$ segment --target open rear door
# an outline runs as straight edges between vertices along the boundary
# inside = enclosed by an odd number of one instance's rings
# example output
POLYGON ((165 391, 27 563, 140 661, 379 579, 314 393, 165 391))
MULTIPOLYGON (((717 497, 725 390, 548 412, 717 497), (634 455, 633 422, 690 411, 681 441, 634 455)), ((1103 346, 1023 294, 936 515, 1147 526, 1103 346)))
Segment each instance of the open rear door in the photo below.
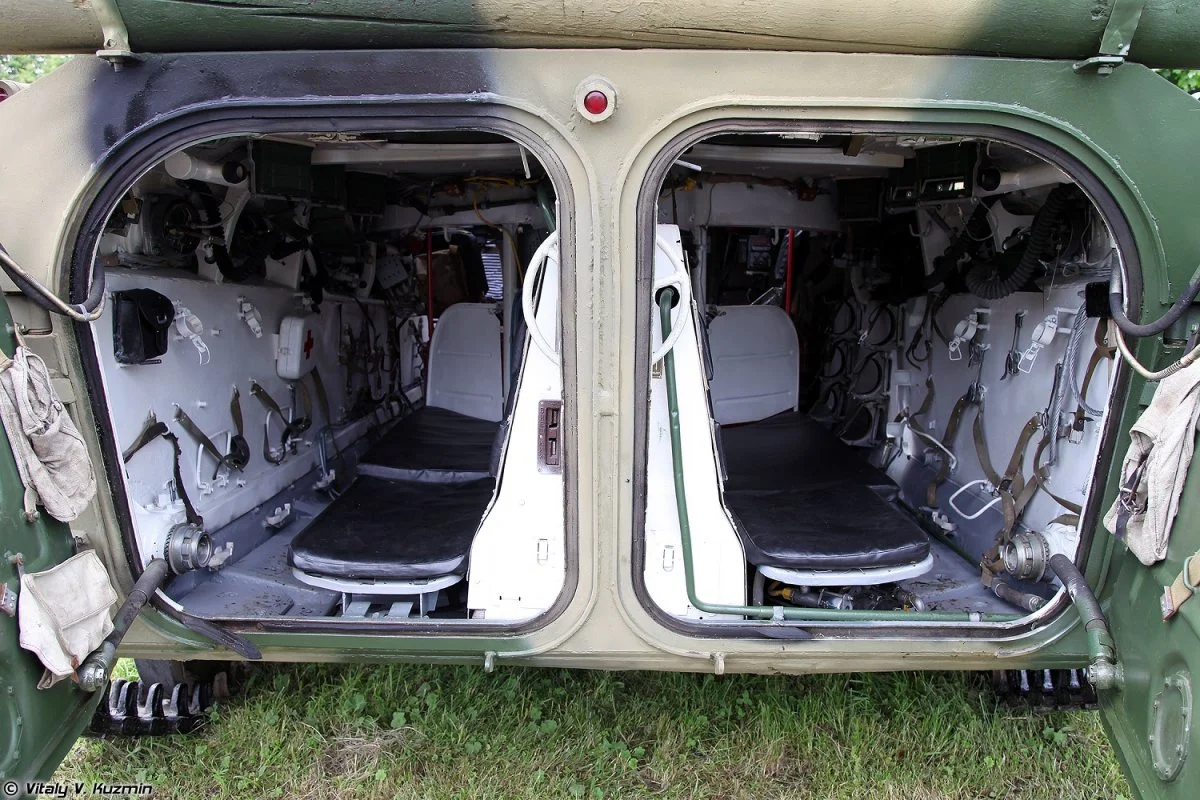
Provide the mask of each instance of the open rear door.
MULTIPOLYGON (((1200 466, 1193 461, 1183 488, 1165 559, 1152 566, 1143 565, 1128 547, 1116 545, 1103 601, 1124 677, 1120 689, 1100 692, 1103 720, 1135 792, 1146 798, 1200 798, 1200 736, 1197 732, 1196 704, 1200 693, 1200 593, 1188 589, 1181 578, 1186 568, 1190 574, 1184 576, 1193 587, 1200 576, 1200 466)), ((1185 435, 1195 435, 1190 426, 1185 435)))
MULTIPOLYGON (((38 572, 52 568, 76 553, 69 526, 42 513, 36 521, 28 522, 23 514, 22 501, 24 490, 7 437, 0 426, 0 591, 0 718, 0 796, 25 795, 24 781, 49 777, 88 722, 101 692, 85 693, 73 680, 64 680, 43 691, 36 688, 44 669, 37 656, 19 646, 17 609, 20 598, 20 571, 38 572), (21 791, 14 791, 14 781, 21 791)), ((12 320, 6 300, 0 294, 0 349, 11 355, 15 349, 12 320)))

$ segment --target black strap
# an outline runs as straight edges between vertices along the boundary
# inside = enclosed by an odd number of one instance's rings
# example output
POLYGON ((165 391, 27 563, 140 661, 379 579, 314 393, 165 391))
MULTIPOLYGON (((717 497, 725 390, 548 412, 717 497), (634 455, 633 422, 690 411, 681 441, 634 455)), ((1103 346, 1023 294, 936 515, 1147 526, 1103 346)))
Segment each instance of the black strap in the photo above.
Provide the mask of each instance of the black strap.
POLYGON ((318 368, 314 366, 311 374, 314 387, 316 392, 318 405, 323 417, 324 422, 327 426, 333 423, 328 395, 318 368))
POLYGON ((1133 515, 1146 512, 1146 503, 1139 504, 1137 500, 1137 489, 1143 476, 1148 460, 1148 456, 1143 456, 1120 489, 1117 507, 1114 535, 1120 540, 1124 541, 1126 536, 1128 524, 1133 515))
POLYGON ((230 410, 232 419, 238 436, 244 437, 244 421, 242 411, 240 405, 240 392, 236 386, 234 386, 230 404, 230 410))
POLYGON ((211 440, 187 414, 181 407, 176 406, 175 420, 217 461, 212 477, 215 479, 223 465, 240 471, 245 467, 244 463, 239 464, 240 458, 231 458, 229 454, 222 453, 211 440))
POLYGON ((151 442, 160 437, 169 441, 174 450, 173 469, 173 476, 176 492, 184 506, 187 521, 202 528, 204 524, 203 519, 194 508, 187 493, 182 477, 180 464, 182 453, 177 436, 170 431, 165 423, 159 422, 152 414, 147 421, 146 426, 133 443, 123 454, 123 461, 126 463, 138 452, 151 442))
MULTIPOLYGON (((270 463, 276 465, 283 461, 290 443, 310 427, 311 419, 307 416, 298 419, 290 423, 285 417, 281 408, 271 395, 259 384, 255 381, 251 381, 250 388, 251 395, 257 398, 268 412, 273 412, 278 415, 284 427, 281 443, 281 451, 278 459, 271 456, 269 441, 264 433, 263 457, 270 463)), ((306 389, 304 389, 305 405, 309 407, 309 397, 306 389)))
POLYGON ((122 454, 123 463, 128 463, 135 454, 151 442, 169 432, 166 424, 158 421, 152 414, 141 432, 135 440, 122 454))

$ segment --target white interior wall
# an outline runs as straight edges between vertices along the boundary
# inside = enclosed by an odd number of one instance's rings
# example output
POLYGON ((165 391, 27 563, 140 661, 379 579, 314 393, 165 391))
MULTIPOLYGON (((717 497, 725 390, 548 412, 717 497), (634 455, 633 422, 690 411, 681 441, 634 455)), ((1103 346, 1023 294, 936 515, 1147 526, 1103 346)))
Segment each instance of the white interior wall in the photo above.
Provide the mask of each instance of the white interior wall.
POLYGON ((791 228, 824 231, 838 231, 840 226, 833 195, 820 193, 812 200, 801 200, 794 191, 785 187, 728 182, 709 182, 689 191, 677 190, 673 201, 668 193, 658 204, 658 223, 663 224, 678 224, 681 228, 718 227, 791 228))
MULTIPOLYGON (((288 414, 293 404, 287 383, 275 373, 276 336, 282 317, 300 310, 296 292, 280 287, 206 282, 192 277, 120 269, 107 272, 109 291, 149 287, 186 306, 204 322, 203 339, 212 356, 204 366, 191 342, 171 330, 169 348, 158 364, 118 365, 113 357, 111 302, 93 327, 117 450, 124 450, 141 432, 151 411, 178 436, 183 453, 181 467, 187 494, 211 531, 227 524, 309 472, 317 464, 316 431, 325 425, 311 380, 306 378, 315 420, 298 451, 275 467, 262 458, 266 410, 250 393, 250 379, 257 381, 288 414), (176 402, 220 449, 235 430, 229 407, 234 385, 240 390, 240 401, 251 458, 243 473, 231 472, 225 485, 210 481, 215 462, 204 453, 198 482, 196 463, 200 446, 174 419, 176 402), (258 339, 238 316, 238 297, 246 297, 261 313, 263 336, 258 339)), ((357 334, 363 320, 358 304, 352 301, 325 300, 317 317, 315 355, 334 417, 342 420, 352 400, 346 397, 344 372, 338 360, 340 329, 350 325, 357 334)), ((145 503, 172 479, 173 451, 167 442, 154 442, 145 447, 127 464, 126 473, 132 501, 145 503)), ((369 419, 338 432, 344 443, 365 433, 369 419)), ((368 306, 378 332, 387 324, 382 306, 368 306)), ((273 447, 278 445, 283 428, 273 419, 270 436, 273 447)), ((139 530, 139 544, 147 541, 139 530)))
MULTIPOLYGON (((982 378, 987 391, 984 402, 985 434, 993 467, 1003 475, 1020 432, 1034 413, 1042 413, 1049 403, 1057 361, 1061 361, 1067 344, 1067 333, 1060 334, 1038 356, 1032 371, 1000 380, 1004 372, 1005 356, 1011 346, 1017 310, 1027 311, 1021 334, 1021 348, 1028 347, 1033 329, 1055 305, 1079 307, 1082 284, 1058 287, 1044 297, 1021 292, 999 300, 984 302, 970 295, 957 295, 946 302, 938 318, 948 336, 957 322, 978 307, 990 308, 989 328, 976 336, 990 347, 983 360, 982 378)), ((936 388, 934 407, 919 420, 932 435, 942 440, 954 405, 978 375, 978 367, 969 366, 965 350, 963 360, 951 361, 947 347, 937 340, 926 370, 917 373, 910 365, 897 362, 895 367, 916 375, 911 386, 893 391, 889 420, 906 406, 914 412, 925 398, 925 376, 933 374, 936 388)), ((1090 487, 1103 420, 1089 421, 1078 442, 1059 441, 1057 463, 1049 469, 1051 490, 1067 499, 1082 503, 1090 487)), ((955 442, 943 442, 957 455, 957 469, 950 474, 947 485, 956 488, 985 476, 979 464, 972 434, 973 411, 965 412, 955 442)), ((1025 511, 1024 523, 1036 531, 1066 511, 1045 493, 1039 491, 1025 511)), ((1098 366, 1089 391, 1089 403, 1095 407, 1107 406, 1113 372, 1112 361, 1106 360, 1098 366)), ((993 498, 975 488, 959 498, 959 505, 969 514, 993 498)), ((1093 321, 1085 336, 1078 364, 1077 386, 1081 384, 1092 349, 1093 321)), ((1032 474, 1034 454, 1043 434, 1039 430, 1028 446, 1022 473, 1027 479, 1032 474)), ((903 485, 907 471, 918 465, 901 457, 893 466, 903 485)), ((905 447, 907 453, 921 453, 928 446, 909 434, 905 447)), ((953 522, 963 522, 944 500, 949 492, 943 487, 941 506, 953 522)), ((984 518, 1002 523, 1001 505, 995 505, 984 518)), ((905 342, 912 338, 912 315, 906 315, 905 342)))

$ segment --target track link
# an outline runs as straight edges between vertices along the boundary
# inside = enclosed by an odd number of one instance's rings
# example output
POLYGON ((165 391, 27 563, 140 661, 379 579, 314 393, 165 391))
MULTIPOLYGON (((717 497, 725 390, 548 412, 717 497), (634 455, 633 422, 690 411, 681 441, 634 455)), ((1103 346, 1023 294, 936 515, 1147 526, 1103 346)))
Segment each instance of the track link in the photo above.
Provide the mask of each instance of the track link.
POLYGON ((1054 669, 1032 670, 992 670, 990 683, 998 698, 1004 705, 1014 708, 1048 712, 1054 711, 1095 710, 1099 707, 1095 690, 1087 680, 1084 669, 1054 669))
POLYGON ((191 733, 207 721, 207 711, 213 704, 215 692, 212 683, 187 684, 178 682, 168 690, 161 684, 114 679, 109 684, 85 735, 102 738, 118 736, 150 736, 191 733))

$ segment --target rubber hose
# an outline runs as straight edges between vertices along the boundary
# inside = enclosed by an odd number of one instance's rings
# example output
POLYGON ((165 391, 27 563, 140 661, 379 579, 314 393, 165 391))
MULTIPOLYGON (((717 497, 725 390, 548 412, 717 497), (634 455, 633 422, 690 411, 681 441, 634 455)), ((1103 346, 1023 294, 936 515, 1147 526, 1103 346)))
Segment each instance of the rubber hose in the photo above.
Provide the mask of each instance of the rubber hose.
POLYGON ((1085 578, 1073 562, 1061 553, 1052 556, 1049 562, 1050 568, 1061 581, 1075 605, 1087 631, 1100 630, 1107 632, 1108 627, 1098 600, 1086 582, 1085 578))
POLYGON ((91 313, 103 303, 106 287, 106 276, 105 269, 97 261, 91 271, 91 284, 89 293, 81 309, 85 313, 91 313))
POLYGON ((1136 323, 1129 319, 1124 310, 1124 299, 1126 294, 1131 297, 1134 304, 1140 303, 1143 291, 1140 272, 1131 269, 1125 277, 1125 291, 1122 290, 1121 267, 1119 259, 1114 259, 1113 273, 1110 280, 1109 297, 1109 306, 1110 314, 1122 332, 1132 337, 1142 338, 1160 334, 1176 323, 1188 309, 1200 293, 1200 266, 1198 266, 1184 292, 1167 311, 1157 320, 1144 324, 1136 323))
POLYGON ((1032 278, 1043 257, 1050 249, 1054 228, 1061 215, 1072 187, 1067 185, 1053 189, 1037 213, 1031 227, 1030 235, 1018 265, 1005 277, 995 262, 987 262, 971 267, 964 275, 964 282, 972 293, 985 300, 997 300, 1016 292, 1032 278))

